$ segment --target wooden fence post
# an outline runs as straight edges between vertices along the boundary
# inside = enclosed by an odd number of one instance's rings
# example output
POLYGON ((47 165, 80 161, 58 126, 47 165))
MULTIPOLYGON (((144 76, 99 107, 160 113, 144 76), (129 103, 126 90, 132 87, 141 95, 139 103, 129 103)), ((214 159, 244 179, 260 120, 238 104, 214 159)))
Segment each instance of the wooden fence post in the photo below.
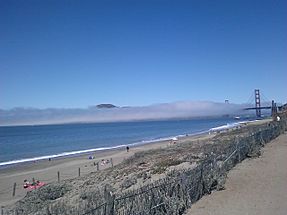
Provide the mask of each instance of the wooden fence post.
POLYGON ((60 182, 60 172, 58 170, 57 174, 58 182, 60 182))
POLYGON ((107 185, 104 190, 104 198, 106 202, 105 205, 105 214, 113 215, 115 214, 114 211, 114 203, 115 197, 109 189, 107 189, 107 185))
POLYGON ((240 146, 239 141, 236 137, 236 148, 238 157, 238 161, 240 164, 240 146))
POLYGON ((240 148, 241 148, 239 144, 237 145, 239 145, 237 149, 238 151, 238 157, 240 163, 241 161, 240 148))
POLYGON ((4 215, 4 206, 1 206, 1 215, 4 215))
POLYGON ((13 191, 12 196, 14 197, 15 196, 16 188, 16 181, 13 186, 13 191))
POLYGON ((80 177, 81 174, 80 169, 79 167, 78 169, 78 176, 80 177))
POLYGON ((113 160, 114 159, 110 158, 111 165, 113 168, 113 160))

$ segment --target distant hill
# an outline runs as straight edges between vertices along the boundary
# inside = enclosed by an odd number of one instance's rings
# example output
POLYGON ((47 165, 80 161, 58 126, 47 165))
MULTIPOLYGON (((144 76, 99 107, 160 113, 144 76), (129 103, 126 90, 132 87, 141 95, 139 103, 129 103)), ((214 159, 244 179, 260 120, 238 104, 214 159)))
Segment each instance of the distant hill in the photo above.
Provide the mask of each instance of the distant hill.
POLYGON ((97 107, 95 108, 115 108, 118 107, 112 104, 100 104, 95 106, 97 107))

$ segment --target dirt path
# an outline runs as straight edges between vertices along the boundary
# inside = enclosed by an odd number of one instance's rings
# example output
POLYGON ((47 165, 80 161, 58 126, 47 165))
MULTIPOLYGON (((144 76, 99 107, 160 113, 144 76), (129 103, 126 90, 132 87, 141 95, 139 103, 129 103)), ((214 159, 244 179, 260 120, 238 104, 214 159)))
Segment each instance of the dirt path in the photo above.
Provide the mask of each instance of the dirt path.
POLYGON ((226 189, 222 191, 217 191, 208 196, 205 196, 195 204, 192 207, 187 213, 189 215, 268 215, 287 215, 287 132, 266 145, 266 147, 262 150, 263 154, 260 158, 245 160, 230 171, 226 184, 226 189))

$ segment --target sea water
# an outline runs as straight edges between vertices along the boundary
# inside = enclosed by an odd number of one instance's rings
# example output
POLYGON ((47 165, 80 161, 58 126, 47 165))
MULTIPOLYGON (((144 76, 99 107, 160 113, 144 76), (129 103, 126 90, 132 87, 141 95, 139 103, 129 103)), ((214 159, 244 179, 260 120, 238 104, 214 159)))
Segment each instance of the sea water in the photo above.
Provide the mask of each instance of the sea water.
POLYGON ((177 136, 184 135, 191 135, 207 131, 210 129, 224 125, 228 125, 236 122, 233 118, 219 118, 176 120, 151 121, 133 122, 99 123, 51 125, 27 126, 22 126, 0 127, 0 167, 12 164, 20 163, 64 156, 69 156, 84 153, 114 148, 123 147, 127 145, 146 144, 157 141, 170 139, 177 136))

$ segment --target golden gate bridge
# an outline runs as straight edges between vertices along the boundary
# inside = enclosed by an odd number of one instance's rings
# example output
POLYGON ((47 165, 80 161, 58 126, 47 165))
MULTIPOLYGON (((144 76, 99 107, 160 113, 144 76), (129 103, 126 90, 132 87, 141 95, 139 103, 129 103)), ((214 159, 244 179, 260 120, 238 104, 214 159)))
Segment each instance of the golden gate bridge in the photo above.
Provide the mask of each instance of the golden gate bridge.
POLYGON ((277 105, 274 101, 274 100, 271 101, 271 105, 266 105, 262 106, 261 100, 260 91, 259 89, 255 89, 254 91, 255 99, 255 106, 253 107, 248 107, 243 109, 246 110, 255 110, 256 112, 256 117, 260 118, 262 117, 261 110, 266 109, 271 109, 271 115, 274 116, 277 114, 277 105))

